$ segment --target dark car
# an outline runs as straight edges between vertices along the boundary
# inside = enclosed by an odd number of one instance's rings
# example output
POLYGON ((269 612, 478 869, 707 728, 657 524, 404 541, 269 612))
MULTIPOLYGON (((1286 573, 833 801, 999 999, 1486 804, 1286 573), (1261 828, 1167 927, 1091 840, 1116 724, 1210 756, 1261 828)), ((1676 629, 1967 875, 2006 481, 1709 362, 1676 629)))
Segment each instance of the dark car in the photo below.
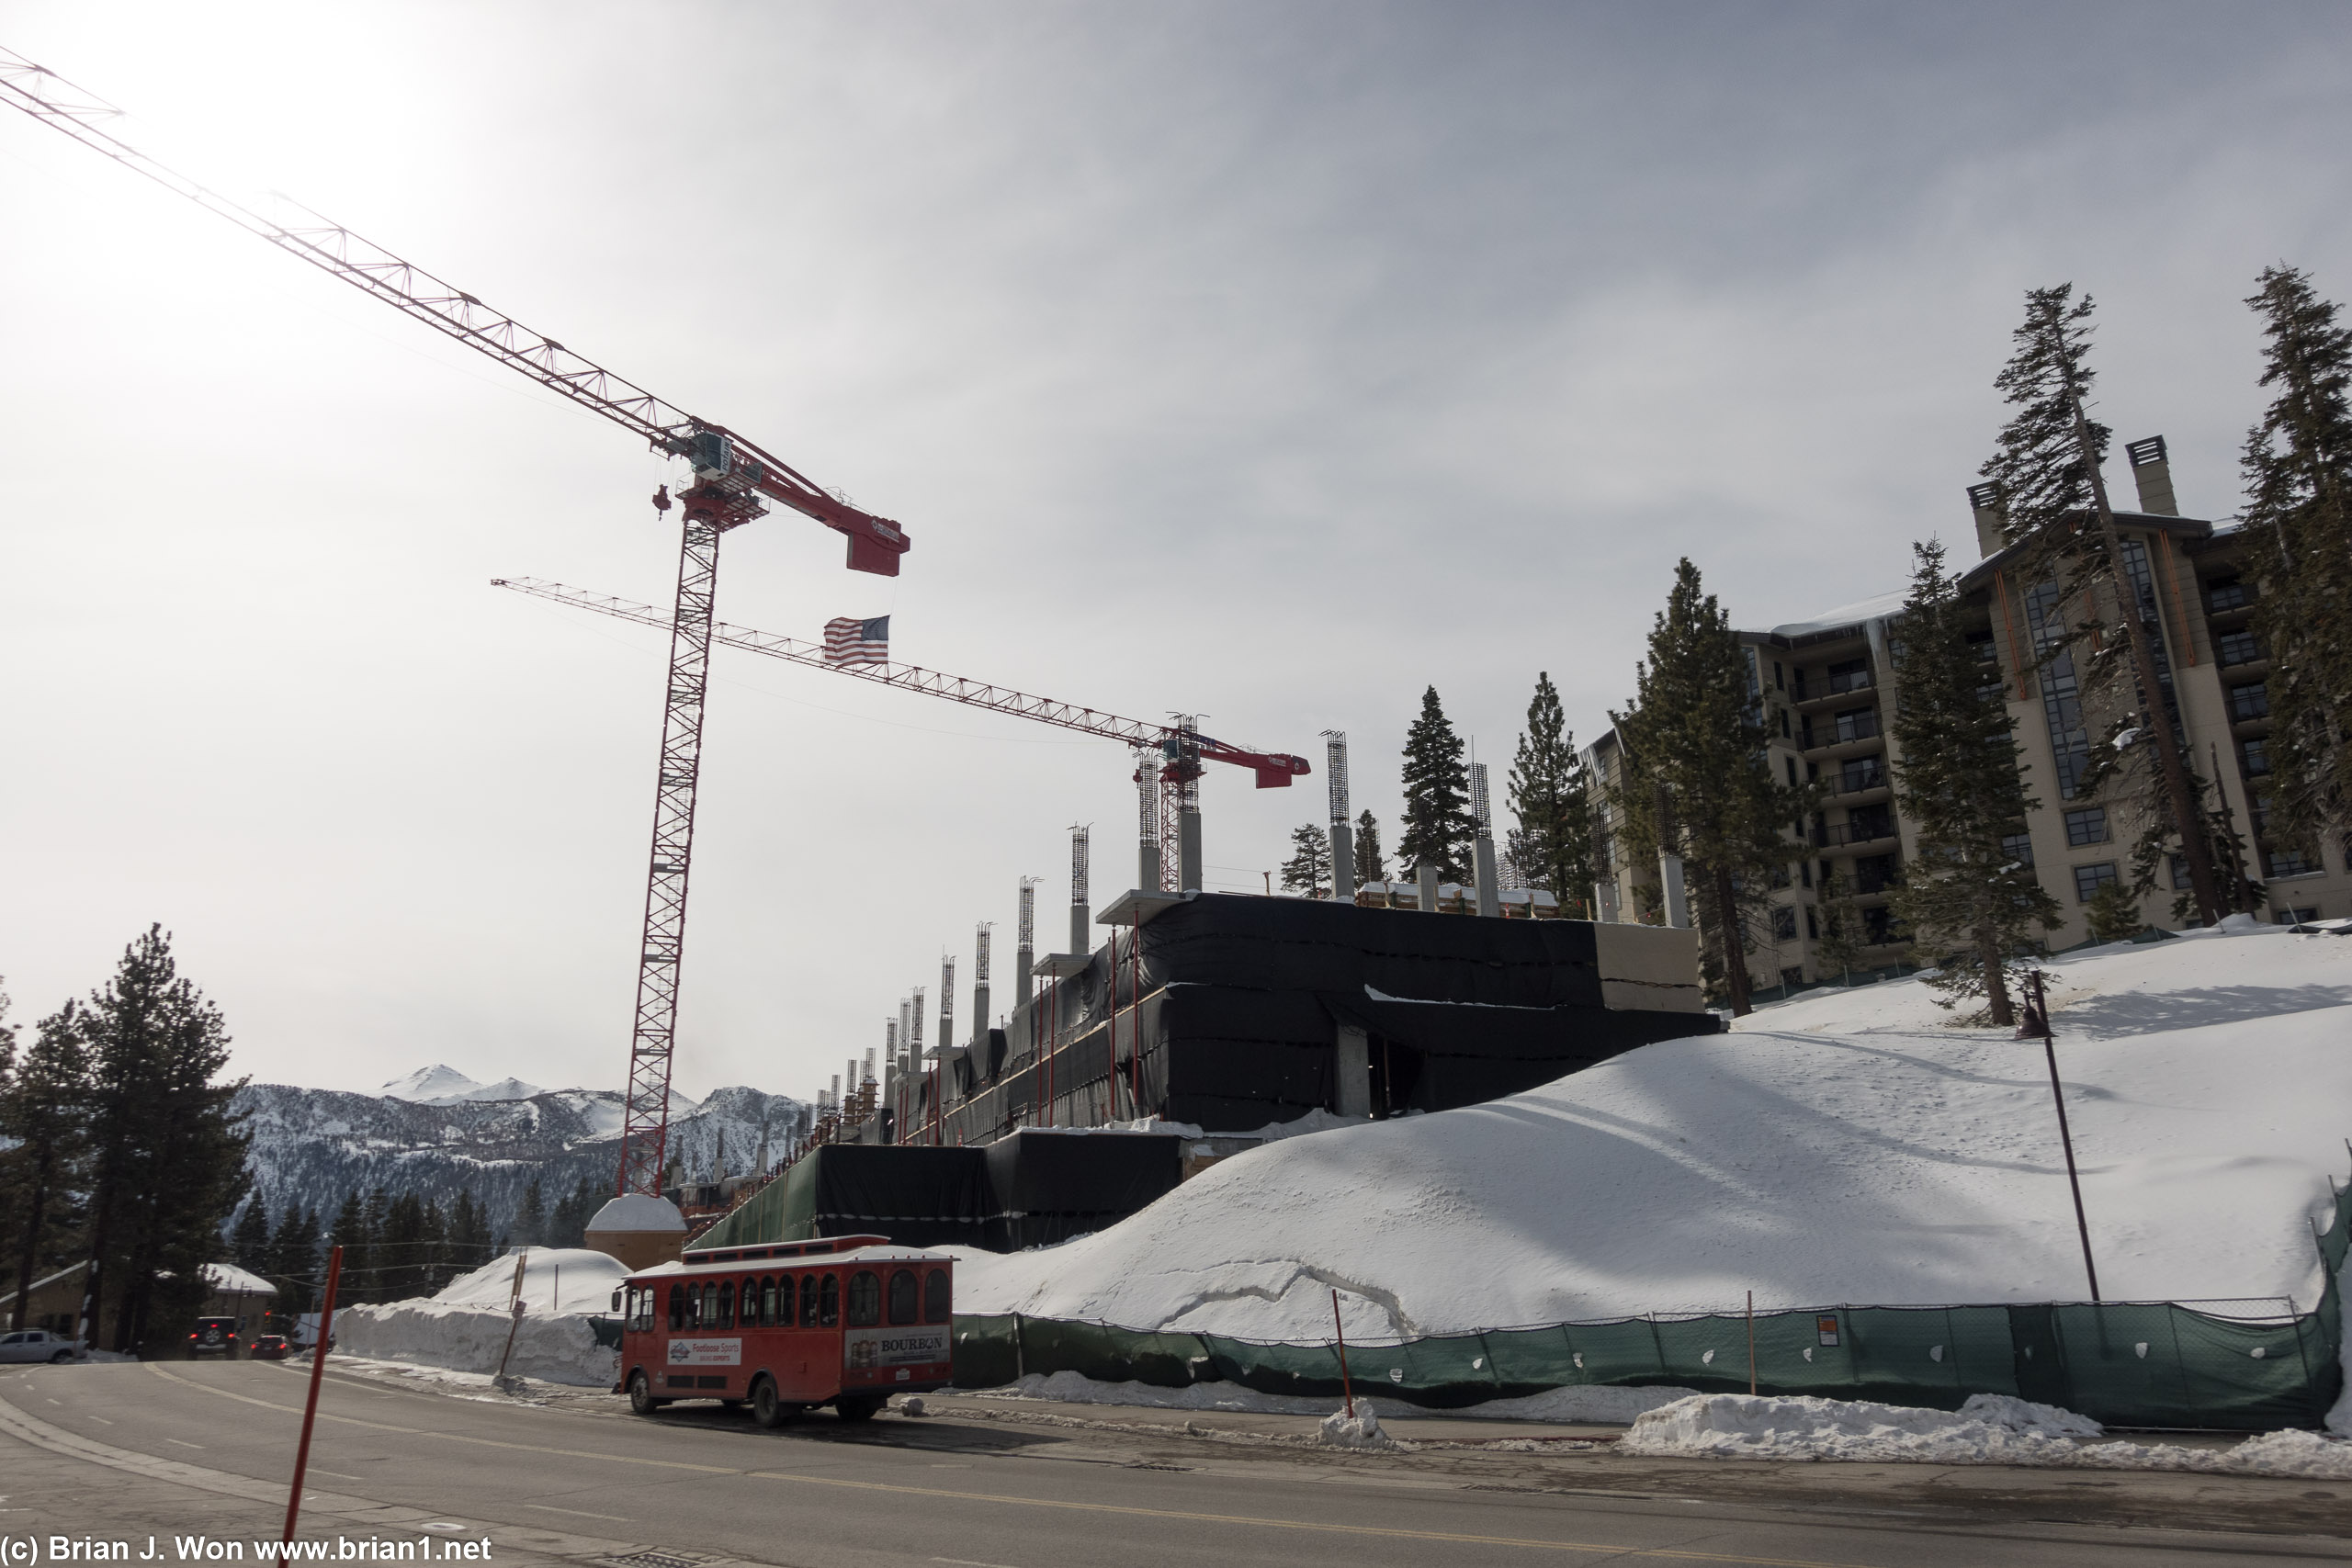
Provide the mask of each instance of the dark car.
POLYGON ((290 1352, 286 1336, 278 1334, 264 1334, 256 1337, 250 1349, 250 1359, 283 1360, 290 1352))
POLYGON ((229 1315, 198 1318, 188 1337, 191 1355, 199 1356, 217 1354, 234 1357, 238 1347, 237 1319, 229 1315))

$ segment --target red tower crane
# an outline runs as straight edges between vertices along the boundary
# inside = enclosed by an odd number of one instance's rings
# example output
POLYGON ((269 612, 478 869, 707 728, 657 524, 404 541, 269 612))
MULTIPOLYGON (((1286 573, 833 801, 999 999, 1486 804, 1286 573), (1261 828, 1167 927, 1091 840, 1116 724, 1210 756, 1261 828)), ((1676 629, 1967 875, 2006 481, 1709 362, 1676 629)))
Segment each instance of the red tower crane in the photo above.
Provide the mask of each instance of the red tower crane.
MULTIPOLYGON (((662 453, 688 460, 695 481, 680 494, 683 532, 672 637, 617 1191, 658 1194, 664 1159, 671 1072, 719 539, 725 532, 763 515, 773 500, 847 536, 849 570, 895 576, 910 540, 898 524, 849 505, 740 434, 683 411, 345 228, 321 218, 292 227, 276 222, 148 157, 102 128, 122 111, 19 55, 0 49, 0 100, 301 260, 617 424, 662 453)), ((654 503, 664 513, 672 504, 664 486, 654 503)))
MULTIPOLYGON (((901 663, 842 663, 829 659, 821 644, 714 621, 710 641, 898 689, 914 692, 1159 751, 1164 761, 1157 772, 1161 807, 1157 828, 1163 845, 1171 840, 1181 803, 1191 799, 1204 761, 1251 769, 1257 788, 1288 787, 1292 779, 1312 772, 1306 759, 1292 754, 1256 751, 1202 735, 1182 720, 1173 724, 1129 718, 985 682, 901 663)), ((638 624, 659 626, 670 624, 657 608, 537 578, 492 579, 492 585, 638 624)), ((1174 888, 1175 861, 1162 859, 1162 886, 1174 888)))

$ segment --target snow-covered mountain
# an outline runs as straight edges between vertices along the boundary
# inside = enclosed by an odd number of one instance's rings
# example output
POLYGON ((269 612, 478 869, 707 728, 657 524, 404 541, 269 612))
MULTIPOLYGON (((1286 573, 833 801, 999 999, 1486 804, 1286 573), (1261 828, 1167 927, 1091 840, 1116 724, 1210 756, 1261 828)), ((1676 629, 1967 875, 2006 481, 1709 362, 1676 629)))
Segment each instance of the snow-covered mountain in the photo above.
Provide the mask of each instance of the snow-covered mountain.
MULTIPOLYGON (((616 1168, 624 1098, 616 1090, 537 1090, 517 1080, 484 1086, 444 1065, 409 1074, 374 1095, 269 1084, 248 1085, 235 1100, 253 1138, 247 1163, 272 1219, 291 1201, 330 1217, 347 1194, 375 1188, 437 1199, 446 1209, 463 1190, 488 1208, 493 1235, 509 1225, 535 1177, 549 1207, 583 1179, 608 1188, 616 1168), (512 1085, 525 1094, 493 1099, 491 1092, 512 1085)), ((720 1169, 738 1174, 754 1169, 764 1146, 771 1159, 782 1150, 804 1115, 805 1102, 741 1086, 720 1089, 699 1103, 673 1092, 668 1149, 690 1179, 704 1179, 720 1169)))

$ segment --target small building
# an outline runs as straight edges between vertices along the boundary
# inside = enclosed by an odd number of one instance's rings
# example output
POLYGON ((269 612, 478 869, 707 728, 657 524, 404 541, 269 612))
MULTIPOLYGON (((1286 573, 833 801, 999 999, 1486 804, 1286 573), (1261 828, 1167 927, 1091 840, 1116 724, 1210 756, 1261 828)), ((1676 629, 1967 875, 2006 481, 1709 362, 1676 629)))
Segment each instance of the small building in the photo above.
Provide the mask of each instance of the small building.
POLYGON ((255 1335, 269 1331, 266 1323, 279 1291, 268 1280, 232 1263, 209 1263, 201 1266, 200 1274, 209 1291, 198 1314, 201 1317, 234 1317, 241 1343, 249 1347, 255 1335))
POLYGON ((84 1300, 88 1262, 84 1259, 33 1281, 21 1317, 18 1314, 17 1292, 12 1289, 0 1297, 0 1320, 10 1328, 41 1328, 68 1337, 75 1334, 84 1300))

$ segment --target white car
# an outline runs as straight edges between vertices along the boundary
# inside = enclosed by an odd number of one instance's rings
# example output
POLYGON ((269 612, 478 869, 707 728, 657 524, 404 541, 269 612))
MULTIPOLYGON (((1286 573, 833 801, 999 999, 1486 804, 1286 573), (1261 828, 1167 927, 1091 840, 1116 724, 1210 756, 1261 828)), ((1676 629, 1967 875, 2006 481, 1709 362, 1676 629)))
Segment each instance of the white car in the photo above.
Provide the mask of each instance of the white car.
POLYGON ((82 1359, 83 1348, 80 1340, 62 1337, 47 1330, 35 1329, 11 1332, 0 1337, 0 1363, 48 1362, 60 1363, 82 1359))

